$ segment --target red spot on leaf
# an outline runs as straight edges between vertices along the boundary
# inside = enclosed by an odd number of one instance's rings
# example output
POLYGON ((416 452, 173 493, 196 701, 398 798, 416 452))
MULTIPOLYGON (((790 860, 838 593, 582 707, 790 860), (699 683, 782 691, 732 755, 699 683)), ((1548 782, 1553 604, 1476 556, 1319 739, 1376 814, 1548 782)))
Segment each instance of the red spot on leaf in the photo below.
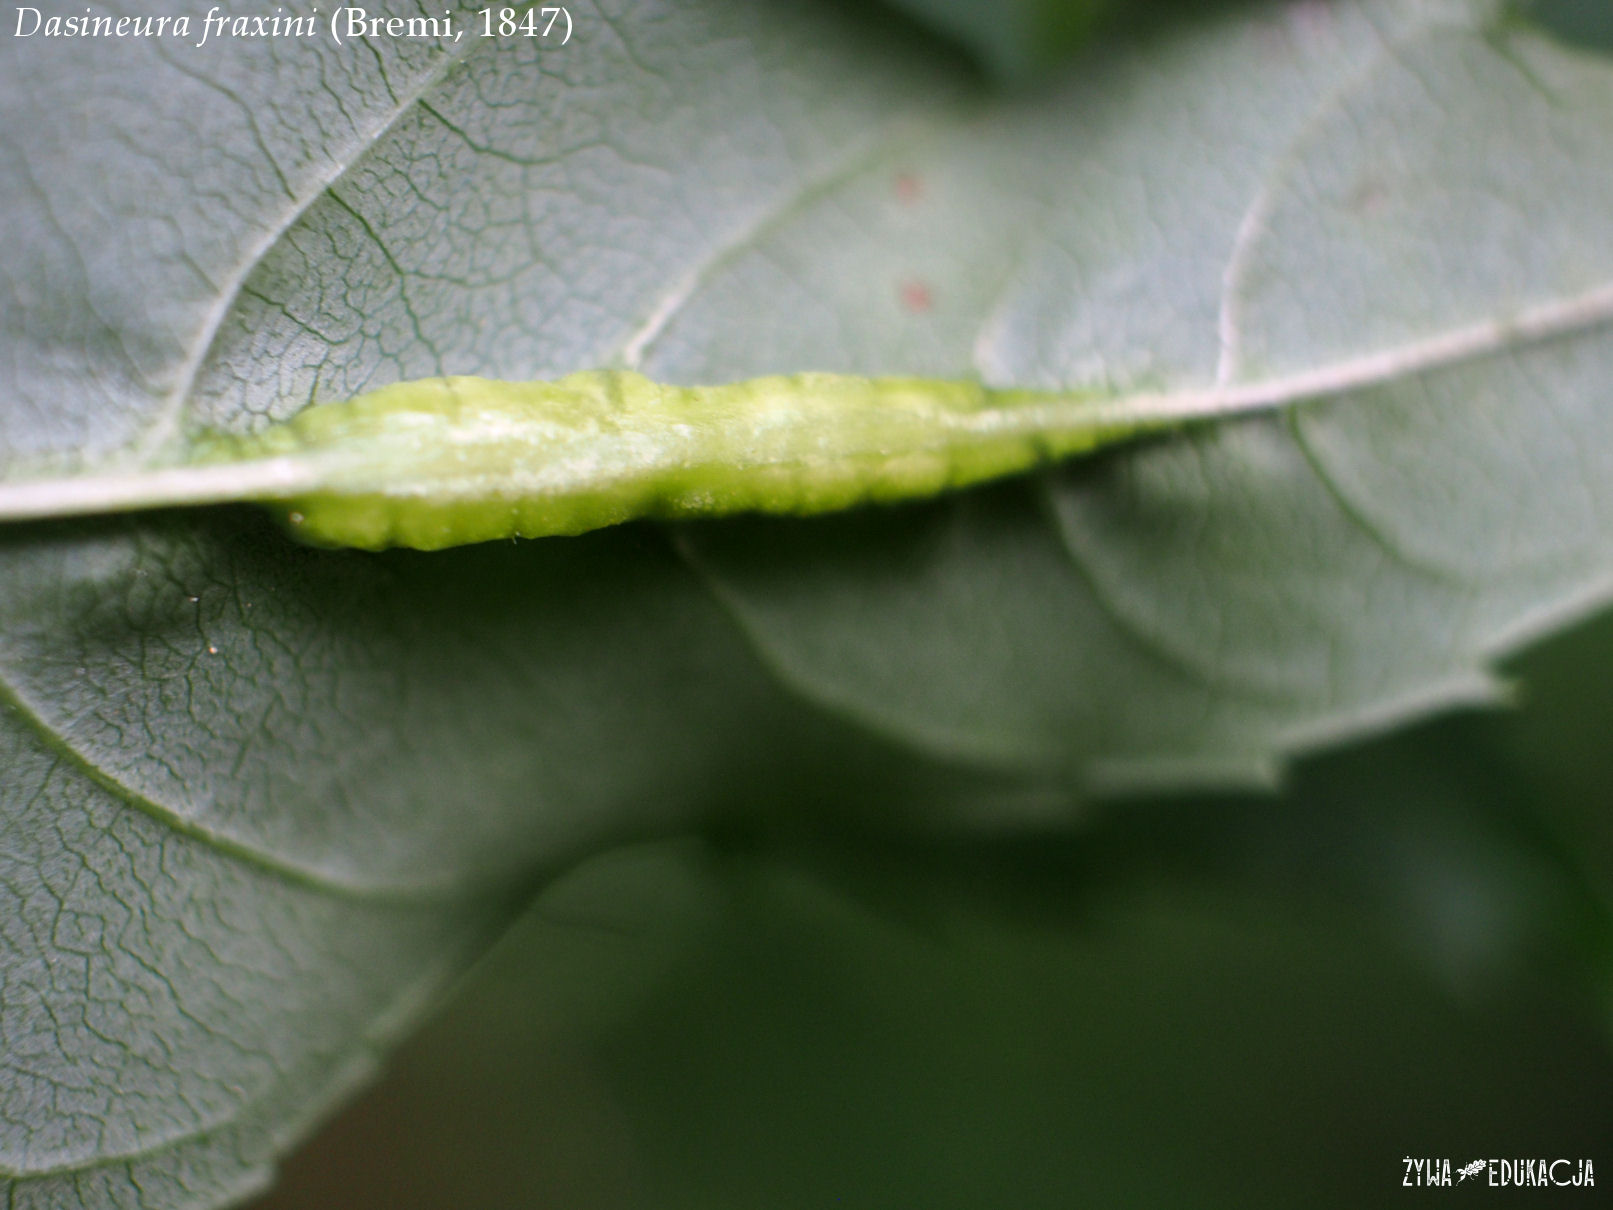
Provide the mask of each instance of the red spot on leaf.
POLYGON ((918 202, 923 196, 923 181, 916 173, 904 171, 895 175, 894 186, 897 201, 905 205, 912 205, 918 202))
POLYGON ((930 311, 933 305, 933 295, 928 285, 919 280, 910 280, 902 283, 899 289, 899 296, 902 306, 911 313, 924 313, 930 311))

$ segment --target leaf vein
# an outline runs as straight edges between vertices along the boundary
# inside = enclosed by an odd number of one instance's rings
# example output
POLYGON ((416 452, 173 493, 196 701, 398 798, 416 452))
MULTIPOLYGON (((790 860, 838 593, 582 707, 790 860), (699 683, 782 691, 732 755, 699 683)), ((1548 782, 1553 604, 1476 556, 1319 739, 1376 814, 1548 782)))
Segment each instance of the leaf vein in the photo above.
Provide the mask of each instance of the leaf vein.
POLYGON ((208 310, 197 330, 190 354, 181 365, 175 385, 156 412, 135 449, 136 456, 151 457, 175 436, 179 420, 220 332, 252 274, 287 233, 320 199, 330 193, 447 75, 490 41, 478 37, 447 51, 422 75, 411 90, 398 99, 388 83, 388 92, 397 99, 390 112, 371 130, 360 135, 353 145, 332 157, 335 169, 317 180, 304 196, 291 195, 291 205, 233 268, 213 307, 208 310))
POLYGON ((117 800, 159 822, 171 830, 232 859, 285 882, 335 898, 370 903, 404 906, 450 900, 452 893, 443 889, 398 888, 347 880, 326 871, 296 863, 211 830, 184 817, 175 809, 142 795, 101 769, 44 720, 0 670, 0 707, 8 707, 13 716, 26 724, 60 763, 117 800))

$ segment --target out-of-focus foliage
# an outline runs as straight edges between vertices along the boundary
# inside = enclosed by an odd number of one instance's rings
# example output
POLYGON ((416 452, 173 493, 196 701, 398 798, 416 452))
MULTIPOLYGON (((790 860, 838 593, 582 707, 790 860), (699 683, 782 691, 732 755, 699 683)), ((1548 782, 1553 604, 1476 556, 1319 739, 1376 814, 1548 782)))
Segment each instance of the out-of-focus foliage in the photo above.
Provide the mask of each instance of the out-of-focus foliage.
MULTIPOLYGON (((1607 847, 1606 745, 1581 745, 1605 728, 1613 618, 1533 654, 1516 669, 1528 700, 1516 713, 1456 718, 1301 765, 1282 797, 1167 800, 1104 814, 1083 836, 991 846, 909 847, 777 834, 645 846, 585 865, 548 893, 378 1088, 291 1163, 283 1188, 259 1210, 422 1210, 448 1201, 624 1210, 819 1206, 1036 1207, 1362 1207, 1401 1195, 1402 1157, 1602 1156, 1613 1131, 1612 856, 1607 847)), ((1595 1191, 1549 1190, 1561 1205, 1595 1205, 1595 1191)))
POLYGON ((1002 3, 982 3, 978 0, 886 0, 891 4, 916 16, 940 32, 963 43, 995 76, 1006 82, 1021 82, 1040 76, 1070 56, 1107 19, 1115 14, 1117 0, 1008 0, 1002 3))
POLYGON ((1603 0, 1527 0, 1519 7, 1531 20, 1572 42, 1605 51, 1613 49, 1613 8, 1603 0))

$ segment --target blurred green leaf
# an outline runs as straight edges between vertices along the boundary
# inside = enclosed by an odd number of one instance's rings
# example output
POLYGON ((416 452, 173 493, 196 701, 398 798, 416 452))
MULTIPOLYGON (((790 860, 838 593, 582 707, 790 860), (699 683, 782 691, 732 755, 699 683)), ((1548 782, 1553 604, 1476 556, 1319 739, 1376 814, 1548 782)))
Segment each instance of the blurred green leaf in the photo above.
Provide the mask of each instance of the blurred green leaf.
POLYGON ((1115 0, 1011 0, 1007 3, 985 5, 973 0, 886 0, 890 4, 917 17, 941 33, 962 42, 999 80, 1020 81, 1040 76, 1069 57, 1116 8, 1115 0))
MULTIPOLYGON (((857 845, 778 835, 641 847, 583 866, 539 903, 381 1087, 291 1163, 283 1189, 257 1210, 511 1204, 595 1207, 1061 1206, 1358 1206, 1385 1203, 1403 1180, 1401 1157, 1602 1156, 1613 1125, 1613 981, 1609 981, 1609 911, 1554 842, 1539 788, 1492 754, 1492 720, 1465 718, 1305 764, 1282 799, 1190 799, 1113 812, 1082 836, 986 847, 857 845)), ((1573 709, 1524 713, 1567 719, 1573 709)))
POLYGON ((1613 10, 1602 0, 1527 0, 1520 7, 1527 16, 1541 26, 1566 39, 1586 46, 1607 50, 1613 49, 1613 10))

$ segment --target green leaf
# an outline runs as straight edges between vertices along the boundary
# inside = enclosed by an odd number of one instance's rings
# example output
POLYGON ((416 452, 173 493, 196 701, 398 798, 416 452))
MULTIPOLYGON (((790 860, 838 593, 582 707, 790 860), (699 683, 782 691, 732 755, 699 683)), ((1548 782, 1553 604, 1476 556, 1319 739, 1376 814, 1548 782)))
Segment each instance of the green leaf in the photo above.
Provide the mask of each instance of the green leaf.
POLYGON ((994 74, 1005 81, 1015 82, 1036 77, 1066 59, 1115 8, 1114 0, 1020 0, 986 6, 963 0, 888 0, 895 7, 909 12, 938 32, 961 42, 994 74))
POLYGON ((1382 1202, 1408 1138, 1457 1167, 1498 1136, 1522 1154, 1597 1156, 1613 1124, 1613 868, 1606 845, 1606 677, 1613 618, 1605 616, 1512 666, 1530 689, 1520 710, 1457 715, 1299 764, 1281 797, 1177 795, 1106 812, 1078 835, 1001 844, 858 844, 758 829, 748 836, 631 846, 582 864, 539 897, 441 1016, 402 1048, 382 1082, 293 1160, 263 1210, 337 1204, 353 1210, 520 1203, 621 1206, 993 1205, 1009 1189, 1018 1206, 1293 1206, 1296 1186, 1310 1205, 1351 1207, 1382 1202))
POLYGON ((1466 716, 1303 764, 1282 798, 1191 797, 1112 812, 1079 837, 994 846, 845 846, 800 836, 637 846, 585 863, 541 898, 440 1018, 404 1047, 384 1082, 289 1164, 284 1184, 260 1209, 420 1210, 445 1203, 632 1207, 980 1207, 1011 1198, 1017 1207, 1291 1207, 1379 1205, 1401 1181, 1407 1140, 1459 1167, 1502 1136, 1521 1154, 1599 1158, 1613 1121, 1606 1090, 1613 1068, 1608 898, 1596 905, 1540 824, 1561 803, 1496 753, 1497 732, 1602 718, 1586 703, 1534 702, 1514 719, 1466 716))
POLYGON ((1598 47, 1604 49, 1613 48, 1613 14, 1597 0, 1525 0, 1524 10, 1537 24, 1581 45, 1598 47))
POLYGON ((1607 338, 1594 305, 1613 275, 1604 204, 1613 171, 1610 71, 1464 3, 1241 8, 1095 55, 1045 95, 998 101, 888 28, 815 5, 698 1, 573 7, 572 42, 216 39, 1 42, 0 472, 12 479, 154 465, 200 429, 250 433, 320 400, 450 371, 521 380, 616 364, 681 383, 806 370, 983 379, 998 386, 1205 390, 1388 358, 1377 389, 1278 419, 1230 423, 1063 473, 936 503, 827 521, 626 528, 579 540, 376 557, 296 548, 253 513, 231 510, 4 527, 0 545, 0 1184, 12 1205, 208 1205, 247 1189, 540 880, 606 845, 756 813, 930 831, 1062 825, 1091 785, 1266 775, 1285 752, 1442 706, 1493 698, 1492 655, 1602 601, 1609 572, 1607 338), (1544 343, 1513 325, 1544 306, 1578 320, 1544 343), (1436 368, 1405 349, 1455 349, 1436 368))

